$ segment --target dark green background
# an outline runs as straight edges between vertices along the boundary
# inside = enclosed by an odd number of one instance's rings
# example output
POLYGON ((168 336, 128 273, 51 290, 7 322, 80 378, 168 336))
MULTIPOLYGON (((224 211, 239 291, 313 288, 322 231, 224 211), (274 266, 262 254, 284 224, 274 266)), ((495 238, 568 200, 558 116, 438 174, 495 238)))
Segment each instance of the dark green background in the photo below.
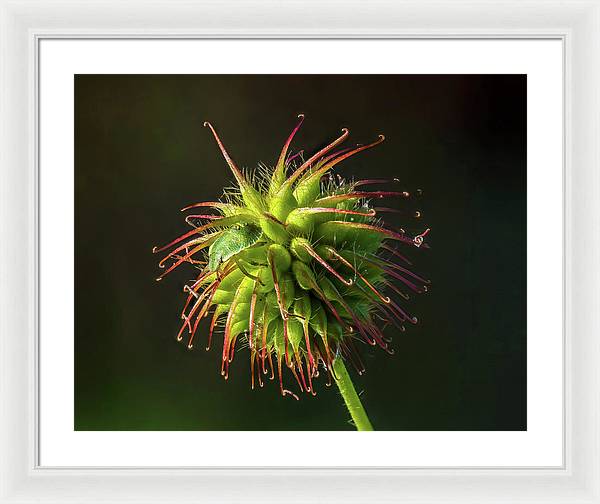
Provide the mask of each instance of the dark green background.
POLYGON ((342 126, 351 129, 350 143, 366 143, 385 133, 385 143, 337 166, 338 173, 358 177, 399 177, 398 188, 424 191, 419 204, 389 200, 389 206, 422 210, 423 218, 417 223, 396 216, 396 224, 418 232, 430 226, 430 250, 411 250, 416 270, 433 279, 430 293, 413 299, 408 306, 421 323, 394 337, 395 357, 376 349, 362 347, 367 375, 353 378, 376 430, 526 430, 526 76, 382 76, 149 76, 79 75, 75 77, 75 429, 80 430, 329 430, 352 429, 338 393, 320 380, 316 399, 305 395, 300 402, 279 396, 276 382, 251 392, 247 351, 238 351, 227 383, 221 378, 218 342, 208 354, 203 349, 207 326, 198 328, 199 343, 192 352, 175 341, 184 296, 180 289, 195 273, 186 266, 157 284, 157 258, 150 250, 187 230, 179 209, 190 202, 216 199, 232 178, 203 120, 212 121, 238 165, 249 167, 274 162, 300 111, 307 116, 292 148, 312 152, 337 136, 342 126))

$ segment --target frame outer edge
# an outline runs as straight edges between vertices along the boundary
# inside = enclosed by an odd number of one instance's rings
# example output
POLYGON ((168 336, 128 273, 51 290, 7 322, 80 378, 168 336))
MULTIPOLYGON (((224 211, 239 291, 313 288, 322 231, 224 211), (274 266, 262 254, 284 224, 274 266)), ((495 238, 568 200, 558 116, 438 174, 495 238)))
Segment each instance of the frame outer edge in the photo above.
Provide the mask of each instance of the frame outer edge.
POLYGON ((571 135, 567 153, 571 155, 566 186, 571 200, 567 208, 566 224, 567 276, 570 284, 567 292, 571 299, 571 311, 567 313, 571 339, 571 381, 567 390, 571 401, 567 410, 571 412, 571 418, 568 424, 573 448, 572 459, 572 471, 589 491, 594 503, 600 501, 600 262, 600 71, 598 63, 600 59, 600 3, 594 2, 574 27, 572 48, 570 101, 571 113, 569 120, 571 135))
POLYGON ((33 390, 30 379, 29 358, 31 354, 33 337, 35 333, 34 318, 35 277, 32 273, 35 246, 32 209, 34 205, 31 191, 34 181, 29 150, 28 84, 29 78, 27 64, 27 38, 23 22, 5 2, 0 7, 0 171, 2 178, 0 187, 0 304, 0 503, 13 501, 18 488, 25 486, 31 466, 30 447, 34 419, 30 406, 33 390))
MULTIPOLYGON (((515 27, 524 23, 505 14, 504 28, 494 23, 479 32, 532 33, 541 30, 556 31, 560 10, 565 12, 559 26, 570 25, 567 76, 566 124, 567 130, 565 192, 565 245, 567 356, 566 354, 568 471, 533 474, 523 471, 481 471, 381 472, 372 476, 334 471, 327 475, 314 470, 303 474, 285 471, 278 477, 266 470, 252 476, 239 471, 224 471, 213 474, 172 470, 143 471, 95 470, 34 470, 35 379, 32 374, 36 364, 32 343, 36 329, 35 308, 35 231, 31 225, 37 218, 33 147, 35 130, 32 75, 35 59, 27 66, 27 56, 33 57, 33 26, 69 33, 63 26, 86 26, 86 13, 63 22, 58 14, 77 6, 53 0, 44 2, 0 1, 0 225, 0 405, 0 503, 101 502, 195 502, 258 502, 258 489, 263 491, 261 502, 302 502, 328 500, 348 503, 369 501, 392 502, 402 498, 407 502, 495 502, 600 503, 600 268, 597 263, 600 256, 600 147, 600 5, 597 1, 527 2, 526 23, 532 19, 531 7, 549 6, 554 14, 541 17, 531 29, 515 27)), ((105 33, 123 25, 117 1, 89 2, 88 18, 106 7, 101 21, 105 33)), ((481 20, 481 15, 462 24, 450 15, 444 28, 418 30, 409 20, 401 22, 412 32, 466 34, 481 20)), ((514 2, 454 2, 466 9, 471 4, 490 11, 518 5, 514 2)), ((260 30, 270 23, 247 18, 246 22, 260 30)), ((244 2, 251 5, 283 8, 281 3, 244 2)), ((153 31, 138 25, 128 27, 133 34, 153 31)), ((143 2, 127 2, 128 10, 143 9, 143 2)), ((228 27, 244 33, 239 18, 228 27)), ((424 2, 432 10, 449 2, 424 2)), ((199 18, 203 5, 215 3, 185 2, 196 6, 199 18)), ((394 20, 401 14, 403 2, 396 3, 394 20)), ((330 13, 341 3, 328 1, 330 13)))

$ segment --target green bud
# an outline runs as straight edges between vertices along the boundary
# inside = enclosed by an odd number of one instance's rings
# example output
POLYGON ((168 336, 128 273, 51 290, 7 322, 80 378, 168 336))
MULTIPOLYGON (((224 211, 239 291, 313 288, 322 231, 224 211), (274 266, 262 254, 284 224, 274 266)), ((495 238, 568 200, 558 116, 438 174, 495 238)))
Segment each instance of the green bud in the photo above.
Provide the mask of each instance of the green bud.
POLYGON ((299 293, 299 298, 295 300, 294 307, 294 313, 299 316, 308 321, 311 317, 311 299, 309 295, 305 292, 299 293))
POLYGON ((274 285, 272 273, 270 267, 266 266, 259 269, 256 274, 259 280, 259 284, 257 287, 257 292, 264 293, 270 292, 274 289, 274 285))
POLYGON ((296 237, 292 239, 290 245, 290 249, 295 257, 307 264, 311 262, 312 258, 308 252, 306 246, 310 247, 310 243, 307 239, 300 237, 296 237))
POLYGON ((257 245, 246 249, 238 255, 239 257, 245 261, 251 264, 259 264, 266 265, 266 257, 267 245, 257 245))
POLYGON ((283 225, 272 218, 264 216, 259 219, 260 226, 264 234, 272 241, 279 244, 284 244, 288 242, 290 238, 290 236, 286 229, 283 225))
POLYGON ((292 270, 294 277, 301 288, 305 290, 311 290, 316 284, 316 279, 311 269, 304 262, 298 261, 294 261, 292 264, 292 270))
POLYGON ((244 276, 240 269, 235 269, 222 279, 219 285, 219 290, 226 291, 235 291, 235 290, 241 281, 244 276))
POLYGON ((327 298, 332 301, 343 302, 343 298, 335 286, 328 278, 325 277, 320 280, 319 285, 327 298))
POLYGON ((300 207, 305 207, 311 205, 320 194, 320 178, 307 176, 309 177, 300 180, 294 191, 294 195, 300 207))
POLYGON ((285 308, 288 310, 293 303, 295 298, 295 283, 294 279, 292 275, 288 273, 281 276, 280 283, 280 287, 285 303, 285 308))
POLYGON ((297 207, 297 203, 295 198, 289 185, 284 184, 281 188, 271 199, 269 205, 269 212, 277 219, 282 222, 285 222, 289 213, 297 207))
POLYGON ((327 324, 328 334, 329 338, 335 341, 341 341, 343 338, 344 332, 338 321, 332 317, 327 317, 327 324))
POLYGON ((212 298, 212 302, 219 305, 223 305, 230 304, 233 300, 235 291, 229 291, 218 288, 212 298))
POLYGON ((312 297, 311 302, 311 312, 310 325, 314 328, 317 333, 322 334, 326 333, 327 329, 327 320, 326 313, 320 301, 319 301, 312 297))
POLYGON ((286 248, 279 244, 273 244, 269 246, 267 255, 270 262, 271 260, 274 265, 277 272, 283 272, 289 270, 291 263, 291 256, 286 248))
POLYGON ((304 338, 304 334, 302 324, 297 318, 292 317, 288 319, 288 334, 289 340, 294 350, 298 350, 298 349, 304 338))
POLYGON ((307 235, 311 233, 313 229, 315 221, 315 215, 310 213, 305 212, 301 207, 289 213, 286 220, 286 225, 290 231, 290 232, 298 234, 303 234, 307 235))

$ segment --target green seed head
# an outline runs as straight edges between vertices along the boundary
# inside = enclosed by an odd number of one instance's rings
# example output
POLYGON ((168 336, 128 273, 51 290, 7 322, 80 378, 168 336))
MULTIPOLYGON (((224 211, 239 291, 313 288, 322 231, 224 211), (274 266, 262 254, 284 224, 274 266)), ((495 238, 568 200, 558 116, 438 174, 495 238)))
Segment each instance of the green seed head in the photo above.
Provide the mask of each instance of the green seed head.
POLYGON ((187 216, 192 230, 153 252, 169 251, 159 265, 166 269, 159 279, 183 263, 193 264, 200 272, 183 290, 187 293, 178 340, 188 333, 188 347, 192 349, 198 323, 212 313, 208 338, 209 346, 214 332, 223 331, 221 362, 222 374, 227 378, 237 342, 242 339, 249 348, 253 388, 256 375, 262 387, 262 374, 277 372, 282 394, 297 396, 283 387, 282 368, 289 368, 300 390, 315 394, 312 380, 318 376, 320 366, 331 377, 334 358, 340 357, 350 361, 360 372, 364 371, 357 350, 357 342, 379 346, 392 354, 389 343, 381 329, 390 323, 403 330, 406 323, 413 324, 417 321, 400 306, 398 299, 408 299, 405 291, 424 292, 429 282, 408 269, 408 260, 388 242, 396 242, 405 247, 427 247, 423 240, 430 229, 414 236, 386 228, 372 202, 385 197, 409 198, 407 192, 367 190, 363 187, 388 182, 379 180, 348 181, 331 175, 332 168, 345 159, 381 143, 384 137, 370 144, 335 150, 349 135, 345 128, 341 136, 306 160, 299 155, 288 156, 289 147, 304 118, 301 114, 300 121, 289 136, 273 169, 260 168, 250 180, 237 167, 211 124, 206 122, 237 182, 239 192, 225 195, 222 201, 196 203, 183 210, 210 208, 214 213, 187 216))

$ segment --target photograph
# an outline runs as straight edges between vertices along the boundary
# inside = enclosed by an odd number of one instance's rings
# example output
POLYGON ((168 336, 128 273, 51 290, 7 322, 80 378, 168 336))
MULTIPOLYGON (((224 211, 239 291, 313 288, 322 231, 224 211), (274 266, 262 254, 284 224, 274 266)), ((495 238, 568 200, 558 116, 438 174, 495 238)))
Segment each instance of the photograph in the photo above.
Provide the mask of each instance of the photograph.
POLYGON ((527 431, 527 74, 75 74, 74 79, 74 430, 86 431, 527 431))

